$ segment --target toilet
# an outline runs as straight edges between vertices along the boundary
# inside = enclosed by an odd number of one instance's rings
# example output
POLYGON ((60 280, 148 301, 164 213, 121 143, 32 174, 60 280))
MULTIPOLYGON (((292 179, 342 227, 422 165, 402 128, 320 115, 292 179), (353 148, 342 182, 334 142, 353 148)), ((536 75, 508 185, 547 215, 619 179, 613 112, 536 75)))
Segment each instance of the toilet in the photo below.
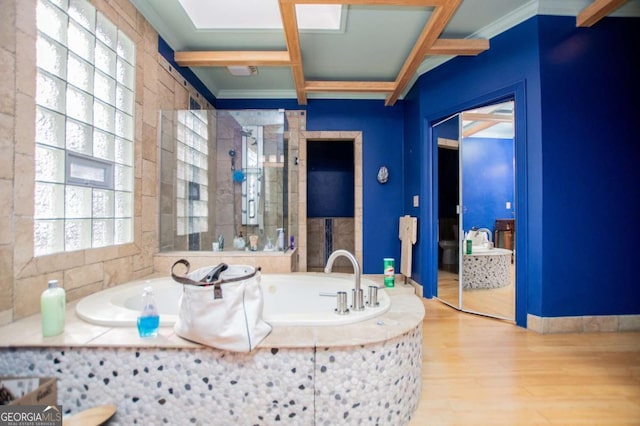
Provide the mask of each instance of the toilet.
POLYGON ((453 265, 458 263, 458 242, 454 240, 439 240, 439 245, 443 250, 443 256, 442 261, 443 265, 453 265))
POLYGON ((442 265, 454 265, 458 263, 458 246, 459 248, 458 239, 458 226, 452 226, 453 232, 456 239, 454 240, 439 240, 438 243, 443 250, 442 265))

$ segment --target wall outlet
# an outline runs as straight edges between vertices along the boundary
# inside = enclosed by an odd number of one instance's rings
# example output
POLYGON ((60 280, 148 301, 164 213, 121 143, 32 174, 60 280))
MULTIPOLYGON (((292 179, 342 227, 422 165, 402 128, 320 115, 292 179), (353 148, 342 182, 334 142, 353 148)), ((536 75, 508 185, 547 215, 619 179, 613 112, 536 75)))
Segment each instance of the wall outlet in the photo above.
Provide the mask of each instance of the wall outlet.
POLYGON ((511 209, 511 202, 506 202, 506 209, 511 209))
POLYGON ((413 198, 413 207, 419 207, 419 195, 414 195, 413 198))

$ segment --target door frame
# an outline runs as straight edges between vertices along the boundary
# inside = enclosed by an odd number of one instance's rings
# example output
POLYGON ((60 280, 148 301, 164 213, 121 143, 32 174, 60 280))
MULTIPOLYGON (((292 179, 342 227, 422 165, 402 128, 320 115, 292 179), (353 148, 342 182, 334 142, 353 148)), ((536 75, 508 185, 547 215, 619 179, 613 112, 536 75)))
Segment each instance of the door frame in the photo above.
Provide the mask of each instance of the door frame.
POLYGON ((299 271, 307 271, 307 163, 307 141, 352 141, 354 151, 354 255, 362 267, 363 263, 363 212, 362 141, 362 131, 300 131, 299 143, 298 186, 299 202, 298 213, 299 217, 298 234, 298 246, 299 254, 298 267, 299 271))
POLYGON ((423 289, 424 296, 429 298, 436 294, 438 278, 438 248, 437 233, 438 201, 438 161, 437 142, 433 137, 432 126, 446 118, 458 113, 481 106, 514 99, 514 145, 515 167, 515 201, 516 205, 515 224, 517 238, 515 244, 516 280, 516 325, 527 328, 527 302, 529 269, 527 248, 529 239, 528 222, 527 183, 528 179, 527 158, 526 95, 525 82, 521 81, 514 84, 454 106, 443 112, 423 119, 423 140, 425 140, 425 148, 423 152, 423 172, 421 182, 421 193, 430 194, 430 203, 421 210, 421 217, 430 218, 430 226, 426 227, 423 241, 429 241, 422 257, 423 265, 426 265, 427 275, 427 284, 423 289))

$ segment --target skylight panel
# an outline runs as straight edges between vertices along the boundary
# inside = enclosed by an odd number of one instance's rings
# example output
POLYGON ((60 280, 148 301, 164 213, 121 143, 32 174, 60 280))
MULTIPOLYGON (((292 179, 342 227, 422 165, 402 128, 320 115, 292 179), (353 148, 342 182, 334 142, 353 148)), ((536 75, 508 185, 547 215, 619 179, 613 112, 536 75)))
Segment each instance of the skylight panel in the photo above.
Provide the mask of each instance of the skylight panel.
MULTIPOLYGON (((281 16, 277 0, 211 0, 207 1, 197 0, 179 0, 179 2, 196 28, 201 30, 208 29, 242 30, 253 29, 259 30, 282 29, 281 16)), ((342 17, 342 5, 296 5, 298 27, 302 30, 340 30, 342 17)))

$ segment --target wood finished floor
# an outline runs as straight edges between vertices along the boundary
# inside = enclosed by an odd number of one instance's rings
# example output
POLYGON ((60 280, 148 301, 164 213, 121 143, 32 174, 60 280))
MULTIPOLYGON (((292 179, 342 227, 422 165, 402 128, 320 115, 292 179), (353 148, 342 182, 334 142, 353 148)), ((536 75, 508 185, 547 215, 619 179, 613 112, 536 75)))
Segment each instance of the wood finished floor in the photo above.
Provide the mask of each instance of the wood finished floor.
MULTIPOLYGON (((511 281, 509 285, 501 288, 487 289, 483 288, 477 289, 467 289, 463 290, 463 307, 466 311, 483 313, 488 315, 511 320, 515 322, 515 270, 512 264, 511 271, 511 281)), ((458 273, 447 271, 440 269, 438 272, 438 292, 439 298, 453 304, 458 304, 458 290, 459 286, 458 273)))
POLYGON ((457 311, 434 299, 424 299, 426 314, 423 326, 423 353, 421 401, 410 426, 467 425, 596 425, 613 426, 640 425, 640 333, 539 334, 516 326, 512 323, 457 311))

